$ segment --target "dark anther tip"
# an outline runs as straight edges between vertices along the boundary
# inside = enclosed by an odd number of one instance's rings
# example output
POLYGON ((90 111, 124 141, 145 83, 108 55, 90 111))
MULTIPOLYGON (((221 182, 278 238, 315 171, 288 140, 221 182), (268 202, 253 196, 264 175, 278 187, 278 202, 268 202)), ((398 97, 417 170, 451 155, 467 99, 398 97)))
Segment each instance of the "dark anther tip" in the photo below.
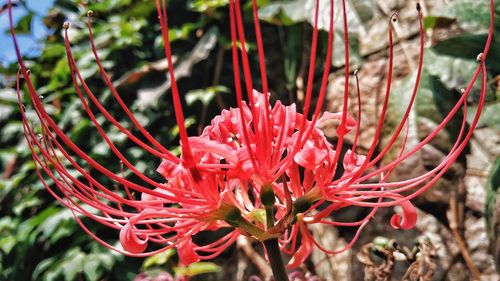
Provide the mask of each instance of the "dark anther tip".
POLYGON ((88 18, 89 17, 92 17, 94 14, 95 13, 91 10, 90 9, 87 13, 88 18))
POLYGON ((67 29, 65 30, 69 29, 70 23, 68 22, 64 22, 63 27, 63 29, 67 29))
POLYGON ((416 8, 418 12, 421 12, 421 5, 418 1, 416 4, 416 8))
POLYGON ((395 12, 391 15, 390 19, 392 22, 396 22, 398 20, 399 14, 396 12, 395 12))

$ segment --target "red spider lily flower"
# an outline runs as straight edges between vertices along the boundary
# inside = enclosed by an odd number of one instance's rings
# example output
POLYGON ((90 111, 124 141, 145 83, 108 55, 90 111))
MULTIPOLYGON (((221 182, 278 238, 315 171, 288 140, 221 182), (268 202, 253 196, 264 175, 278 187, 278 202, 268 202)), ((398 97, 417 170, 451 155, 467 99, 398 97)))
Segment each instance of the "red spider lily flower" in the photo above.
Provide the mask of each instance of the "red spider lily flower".
POLYGON ((303 108, 299 111, 295 104, 285 105, 278 101, 271 106, 265 63, 265 55, 258 16, 258 8, 255 0, 252 4, 262 89, 257 90, 253 87, 240 3, 234 0, 229 1, 236 107, 225 110, 213 119, 200 136, 189 137, 185 127, 180 94, 176 84, 168 35, 166 1, 155 0, 164 42, 176 119, 179 129, 182 154, 177 158, 151 136, 128 109, 113 85, 102 64, 93 41, 90 11, 88 25, 91 47, 105 84, 142 137, 138 138, 121 124, 104 108, 83 79, 72 54, 66 26, 65 39, 68 62, 74 87, 91 121, 108 146, 127 170, 131 171, 141 182, 134 182, 100 164, 72 142, 57 125, 45 110, 20 54, 13 28, 11 30, 20 66, 18 78, 18 95, 25 135, 32 153, 38 176, 49 192, 75 214, 75 218, 86 232, 105 246, 131 256, 148 256, 176 247, 181 263, 186 264, 216 257, 241 235, 250 236, 264 243, 271 240, 279 241, 280 250, 292 257, 288 265, 291 269, 304 262, 314 247, 332 255, 351 247, 363 229, 381 207, 401 206, 402 213, 393 216, 390 222, 394 228, 411 229, 416 223, 416 210, 410 200, 429 189, 448 169, 464 149, 477 124, 486 96, 486 73, 485 60, 492 42, 494 1, 490 0, 491 12, 490 31, 484 50, 478 57, 478 66, 461 98, 432 133, 407 152, 405 148, 409 116, 417 94, 423 64, 424 38, 420 8, 417 4, 420 33, 420 54, 417 74, 412 94, 403 116, 388 142, 376 153, 383 127, 391 91, 393 64, 393 33, 391 22, 397 18, 392 16, 388 25, 389 57, 386 90, 374 138, 366 154, 359 154, 357 147, 361 121, 361 93, 357 90, 358 108, 356 116, 347 112, 349 101, 349 41, 345 1, 341 1, 345 48, 345 83, 342 112, 321 114, 330 72, 334 34, 334 1, 330 1, 330 12, 328 44, 319 91, 312 90, 317 58, 319 4, 316 0, 308 80, 303 108), (396 166, 416 153, 436 136, 460 110, 467 111, 467 98, 477 79, 481 79, 481 93, 477 111, 471 123, 466 126, 465 113, 459 135, 447 156, 432 170, 420 176, 402 181, 387 181, 396 166), (167 181, 158 182, 141 173, 118 149, 97 120, 96 114, 101 114, 136 145, 157 157, 161 163, 157 170, 167 181), (358 228, 355 238, 343 249, 326 249, 316 241, 307 226, 315 223, 358 228), (90 231, 80 219, 82 215, 118 231, 123 250, 109 244, 90 231), (351 206, 369 207, 371 211, 363 220, 352 222, 333 221, 330 216, 333 212, 351 206), (41 134, 37 135, 25 113, 20 91, 20 77, 25 80, 29 93, 29 98, 41 126, 41 134), (196 238, 199 233, 229 229, 220 239, 200 245, 196 238), (319 127, 335 120, 338 139, 334 144, 328 141, 319 127), (345 135, 352 131, 355 135, 354 143, 341 160, 340 148, 344 147, 345 135), (385 165, 376 166, 392 148, 400 151, 398 157, 385 165), (111 185, 96 180, 97 172, 121 187, 120 193, 111 185), (393 147, 400 136, 405 140, 400 148, 393 147), (313 94, 317 97, 316 107, 311 108, 313 94), (333 178, 339 168, 344 170, 340 177, 333 178), (241 79, 240 66, 243 70, 244 88, 240 83, 241 79), (245 91, 249 102, 242 100, 245 91), (77 171, 69 173, 68 166, 77 171))

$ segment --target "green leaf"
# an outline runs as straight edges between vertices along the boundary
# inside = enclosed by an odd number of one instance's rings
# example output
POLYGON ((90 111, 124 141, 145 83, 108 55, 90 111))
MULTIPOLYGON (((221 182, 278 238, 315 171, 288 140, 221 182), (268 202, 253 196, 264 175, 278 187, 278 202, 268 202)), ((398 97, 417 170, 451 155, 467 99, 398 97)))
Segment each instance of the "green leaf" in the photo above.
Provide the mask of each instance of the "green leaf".
POLYGON ((73 215, 69 209, 61 209, 58 213, 54 214, 47 219, 36 229, 42 233, 41 239, 45 240, 49 240, 53 243, 57 242, 61 238, 71 235, 76 227, 76 222, 73 221, 73 215))
POLYGON ((0 103, 11 104, 17 104, 18 101, 16 92, 14 89, 4 88, 2 89, 0 89, 0 103))
POLYGON ((85 254, 83 253, 78 249, 73 249, 75 250, 70 250, 63 261, 61 265, 61 270, 62 268, 63 275, 66 281, 75 280, 76 276, 81 272, 83 271, 83 266, 85 259, 85 254))
POLYGON ((83 268, 83 272, 87 280, 92 281, 96 281, 100 278, 102 273, 100 269, 99 271, 100 262, 98 257, 93 255, 89 255, 85 260, 85 262, 83 268))
POLYGON ((224 86, 214 86, 203 89, 193 90, 187 92, 185 97, 187 105, 191 105, 197 101, 201 102, 204 106, 208 106, 215 96, 222 93, 228 93, 230 92, 229 88, 228 88, 224 86))
POLYGON ((475 59, 479 53, 483 51, 487 37, 487 35, 463 35, 461 36, 453 37, 449 39, 442 41, 438 44, 432 48, 436 52, 447 55, 462 58, 475 59))
POLYGON ((14 214, 18 215, 19 216, 26 209, 40 205, 42 202, 42 200, 34 195, 35 194, 26 194, 21 200, 14 205, 13 210, 14 214))
POLYGON ((61 44, 48 44, 46 48, 44 49, 43 50, 40 59, 44 60, 48 60, 60 58, 64 58, 65 54, 65 46, 61 44))
POLYGON ((219 272, 221 271, 221 267, 220 267, 214 263, 210 262, 199 262, 191 264, 189 266, 185 267, 175 267, 174 270, 176 276, 185 276, 190 277, 202 274, 219 272))
MULTIPOLYGON (((466 59, 461 57, 457 57, 449 55, 445 55, 435 51, 435 49, 427 50, 424 55, 425 57, 424 65, 427 72, 431 75, 438 77, 441 83, 442 83, 450 90, 460 91, 460 89, 467 87, 478 65, 476 59, 466 59)), ((480 87, 479 83, 476 83, 471 94, 474 100, 476 101, 480 91, 480 87)), ((492 93, 488 94, 492 96, 492 93)))
MULTIPOLYGON (((431 71, 424 69, 421 79, 414 107, 415 117, 415 122, 411 126, 418 126, 419 119, 432 121, 432 123, 440 123, 454 105, 455 105, 460 94, 457 90, 449 89, 440 77, 431 73, 431 71)), ((391 106, 388 115, 388 124, 399 122, 405 110, 411 96, 415 81, 416 71, 404 80, 402 84, 395 88, 391 96, 391 106)), ((450 151, 452 143, 451 140, 455 138, 457 133, 456 128, 460 128, 462 120, 461 112, 460 110, 439 135, 433 139, 431 144, 442 151, 450 151)), ((415 133, 412 137, 416 140, 420 140, 426 137, 425 132, 415 129, 415 133)))
POLYGON ((22 135, 23 131, 22 123, 21 121, 13 120, 4 125, 6 127, 3 127, 1 131, 0 142, 5 143, 13 141, 13 139, 17 139, 22 135))
MULTIPOLYGON (((196 122, 194 118, 193 117, 189 117, 185 119, 185 127, 188 128, 195 124, 196 122)), ((169 130, 169 135, 172 136, 178 136, 179 134, 179 129, 178 125, 175 125, 174 127, 169 130)))
POLYGON ((35 268, 32 274, 32 279, 35 280, 40 280, 40 275, 53 265, 56 259, 55 257, 51 257, 49 258, 48 258, 39 263, 38 264, 35 268))
POLYGON ((20 225, 18 229, 19 236, 17 237, 21 240, 27 239, 28 234, 29 236, 32 230, 40 225, 53 215, 57 213, 59 209, 53 206, 43 210, 43 211, 34 216, 20 224, 20 225))
POLYGON ((306 20, 307 16, 303 8, 307 0, 295 0, 286 2, 282 1, 278 1, 270 4, 264 7, 259 10, 259 19, 267 21, 276 24, 289 25, 306 20))
POLYGON ((16 34, 20 35, 21 34, 30 34, 31 32, 31 25, 33 17, 33 13, 29 13, 20 18, 16 25, 14 29, 16 33, 16 34))
POLYGON ((455 18, 459 27, 469 32, 476 33, 485 31, 489 24, 489 18, 490 14, 488 1, 464 0, 458 0, 454 1, 453 5, 445 5, 435 14, 432 16, 439 16, 449 18, 455 18))
POLYGON ((193 0, 189 2, 189 9, 190 9, 197 12, 205 12, 216 9, 216 8, 223 7, 229 4, 229 0, 193 0))
POLYGON ((0 239, 0 248, 7 256, 11 251, 14 247, 15 247, 18 242, 16 238, 16 237, 9 235, 10 236, 5 236, 1 238, 0 239))
POLYGON ((188 39, 190 34, 195 30, 202 27, 201 23, 184 23, 181 28, 170 28, 169 31, 169 38, 171 43, 176 41, 179 40, 186 40, 188 39))
POLYGON ((423 23, 424 29, 443 28, 449 27, 449 26, 455 22, 456 22, 456 19, 440 16, 428 16, 423 19, 423 23))
POLYGON ((90 9, 91 9, 96 12, 108 12, 111 10, 129 6, 132 1, 133 0, 105 0, 103 1, 99 1, 98 3, 92 4, 90 5, 90 9))
MULTIPOLYGON (((487 127, 495 129, 500 130, 500 102, 497 101, 497 102, 485 105, 482 110, 478 125, 480 127, 487 126, 487 127)), ((468 114, 468 121, 471 122, 477 111, 477 107, 475 107, 475 108, 469 111, 468 114)))
POLYGON ((165 251, 147 258, 144 261, 142 265, 142 269, 145 270, 150 269, 151 267, 164 265, 169 261, 171 257, 175 255, 176 251, 174 249, 170 249, 165 251))

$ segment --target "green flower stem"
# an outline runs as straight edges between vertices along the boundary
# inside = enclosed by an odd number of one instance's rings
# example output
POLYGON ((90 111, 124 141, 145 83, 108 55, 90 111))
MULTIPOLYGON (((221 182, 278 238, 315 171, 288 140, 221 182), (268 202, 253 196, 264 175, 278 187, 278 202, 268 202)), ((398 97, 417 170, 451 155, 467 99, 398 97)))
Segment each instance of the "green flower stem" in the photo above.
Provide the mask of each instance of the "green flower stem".
POLYGON ((274 213, 273 206, 268 207, 268 206, 265 207, 266 213, 266 223, 267 229, 274 227, 274 222, 275 224, 274 217, 274 213))
POLYGON ((269 260, 270 265, 276 281, 289 281, 288 275, 282 258, 281 253, 279 246, 278 239, 274 238, 263 242, 266 249, 269 260))
POLYGON ((275 194, 272 188, 272 185, 268 184, 262 186, 261 195, 261 201, 265 207, 266 215, 266 225, 267 229, 269 229, 273 227, 275 222, 274 213, 275 194))

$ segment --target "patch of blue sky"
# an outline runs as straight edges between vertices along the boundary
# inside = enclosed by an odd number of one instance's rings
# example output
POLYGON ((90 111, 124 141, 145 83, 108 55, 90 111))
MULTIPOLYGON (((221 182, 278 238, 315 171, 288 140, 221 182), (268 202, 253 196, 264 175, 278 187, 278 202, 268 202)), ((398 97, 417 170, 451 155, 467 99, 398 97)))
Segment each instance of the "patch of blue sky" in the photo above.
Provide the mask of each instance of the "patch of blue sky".
MULTIPOLYGON (((31 34, 16 35, 22 54, 27 55, 34 56, 39 53, 43 41, 50 32, 43 23, 43 16, 45 16, 53 4, 54 0, 27 0, 26 2, 27 8, 35 13, 31 23, 31 34)), ((9 23, 9 19, 7 11, 6 11, 0 15, 0 63, 4 66, 17 60, 13 43, 9 31, 8 33, 9 23)), ((13 8, 13 17, 15 24, 24 16, 29 12, 21 6, 13 8)), ((5 0, 0 2, 0 4, 5 4, 5 0)))

